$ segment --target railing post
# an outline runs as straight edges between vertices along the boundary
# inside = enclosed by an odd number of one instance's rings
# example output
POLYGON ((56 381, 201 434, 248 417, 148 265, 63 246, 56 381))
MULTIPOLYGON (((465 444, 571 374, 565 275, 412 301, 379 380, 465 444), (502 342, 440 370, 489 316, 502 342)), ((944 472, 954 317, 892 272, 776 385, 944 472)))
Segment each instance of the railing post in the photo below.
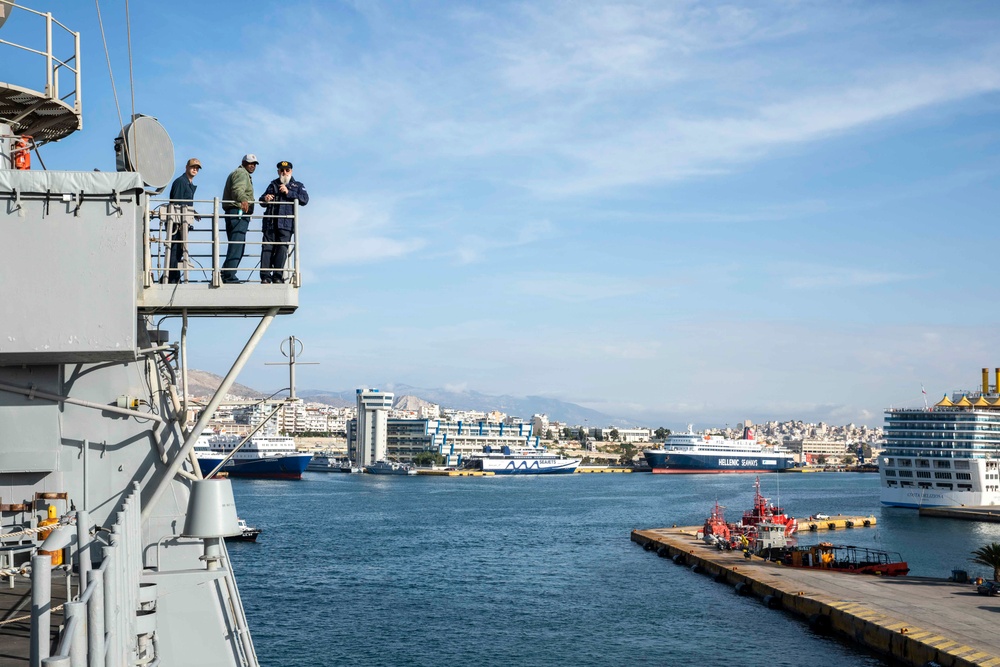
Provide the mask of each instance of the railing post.
POLYGON ((221 287, 221 268, 219 258, 219 213, 220 201, 217 196, 213 200, 212 236, 212 271, 211 286, 215 288, 221 287))
POLYGON ((104 592, 104 572, 99 569, 89 571, 88 583, 94 586, 88 606, 88 618, 87 625, 89 637, 89 667, 105 667, 105 615, 104 592))
POLYGON ((104 560, 109 561, 104 581, 105 596, 104 603, 105 628, 108 632, 108 639, 111 650, 108 654, 107 667, 118 667, 123 664, 114 647, 123 641, 119 623, 120 609, 118 598, 118 590, 120 585, 119 564, 121 554, 117 544, 113 543, 103 549, 104 560))
POLYGON ((50 655, 51 577, 51 555, 37 555, 32 557, 31 587, 31 628, 30 667, 40 667, 42 660, 50 655))
POLYGON ((52 49, 52 24, 53 18, 51 12, 45 15, 46 19, 46 94, 50 99, 58 99, 54 93, 53 80, 53 69, 52 64, 53 60, 52 49))
POLYGON ((78 113, 82 111, 81 93, 82 71, 81 67, 80 32, 74 33, 75 45, 75 91, 74 110, 78 113))
POLYGON ((82 602, 67 602, 64 607, 64 614, 68 628, 72 619, 76 619, 74 631, 69 643, 70 663, 71 667, 87 667, 88 639, 87 616, 86 604, 82 602))
POLYGON ((92 567, 92 561, 90 543, 89 520, 89 512, 82 510, 77 510, 77 544, 78 570, 79 584, 81 593, 86 588, 87 582, 87 576, 92 567))
POLYGON ((299 235, 299 203, 297 198, 293 202, 293 232, 294 244, 293 248, 294 254, 294 262, 293 260, 294 272, 293 283, 296 288, 301 287, 301 282, 299 249, 301 246, 301 241, 299 235))
POLYGON ((146 288, 150 287, 152 283, 151 235, 150 226, 150 216, 149 207, 151 203, 147 198, 146 204, 143 208, 143 243, 144 247, 143 258, 143 283, 146 288))

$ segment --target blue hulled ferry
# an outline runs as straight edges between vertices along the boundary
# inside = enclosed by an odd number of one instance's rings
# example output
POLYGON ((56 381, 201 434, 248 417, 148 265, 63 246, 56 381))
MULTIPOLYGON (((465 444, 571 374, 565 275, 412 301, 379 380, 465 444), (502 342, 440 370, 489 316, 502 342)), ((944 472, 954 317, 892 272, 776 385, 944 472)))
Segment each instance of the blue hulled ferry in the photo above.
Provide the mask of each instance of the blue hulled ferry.
POLYGON ((644 455, 653 473, 748 473, 771 472, 786 470, 794 466, 792 452, 782 447, 768 447, 757 442, 751 426, 745 427, 742 439, 732 439, 705 433, 694 433, 690 424, 686 433, 669 435, 662 448, 644 451, 644 455))

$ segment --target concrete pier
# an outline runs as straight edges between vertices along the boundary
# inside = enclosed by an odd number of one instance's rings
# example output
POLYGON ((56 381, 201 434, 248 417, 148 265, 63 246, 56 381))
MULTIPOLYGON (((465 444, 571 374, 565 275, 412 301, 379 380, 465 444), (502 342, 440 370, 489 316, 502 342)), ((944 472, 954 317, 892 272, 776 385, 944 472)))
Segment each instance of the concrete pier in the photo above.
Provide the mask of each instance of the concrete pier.
POLYGON ((630 539, 654 554, 733 587, 737 594, 757 596, 768 608, 785 610, 803 618, 816 630, 840 635, 870 649, 916 667, 936 664, 945 667, 1000 667, 1000 634, 996 630, 998 603, 992 598, 977 595, 975 586, 939 579, 912 577, 881 577, 792 568, 755 557, 747 561, 742 552, 723 552, 695 537, 701 527, 634 530, 630 539))
POLYGON ((964 506, 960 507, 946 507, 924 508, 919 508, 919 515, 931 517, 960 519, 965 520, 987 522, 1000 522, 1000 507, 994 506, 964 506))

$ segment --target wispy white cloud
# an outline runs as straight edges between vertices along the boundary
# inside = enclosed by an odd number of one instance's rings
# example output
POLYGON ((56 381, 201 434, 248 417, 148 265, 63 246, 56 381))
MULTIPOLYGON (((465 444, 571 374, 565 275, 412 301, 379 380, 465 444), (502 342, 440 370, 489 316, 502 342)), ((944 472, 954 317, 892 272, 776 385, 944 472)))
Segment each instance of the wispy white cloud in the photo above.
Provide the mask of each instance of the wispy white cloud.
POLYGON ((921 275, 875 270, 866 268, 843 266, 822 266, 797 263, 786 263, 770 267, 770 271, 781 279, 785 285, 793 289, 805 290, 818 289, 874 286, 915 280, 919 279, 921 275))
POLYGON ((512 276, 510 283, 521 294, 570 303, 585 303, 633 295, 647 291, 651 287, 640 280, 602 273, 561 273, 539 272, 512 276))
POLYGON ((312 198, 308 207, 303 208, 301 225, 304 235, 303 250, 303 261, 316 268, 337 264, 352 264, 374 262, 403 256, 420 250, 427 244, 424 238, 404 235, 394 224, 389 210, 380 204, 353 199, 324 196, 312 198))
POLYGON ((275 80, 282 88, 280 105, 261 95, 226 96, 211 104, 212 117, 225 118, 225 124, 208 131, 236 147, 252 136, 265 146, 293 146, 319 156, 361 149, 378 154, 382 169, 396 165, 420 180, 434 179, 427 166, 446 179, 463 165, 481 177, 546 196, 566 197, 632 186, 643 186, 727 172, 787 148, 853 131, 937 105, 1000 89, 1000 68, 987 45, 975 43, 950 55, 858 64, 831 59, 832 46, 801 46, 794 62, 776 60, 753 48, 793 37, 803 41, 849 19, 812 6, 805 12, 792 3, 771 9, 685 2, 665 7, 656 2, 579 3, 555 1, 441 15, 437 28, 453 39, 421 37, 420 29, 376 3, 364 3, 362 15, 376 34, 373 50, 344 64, 343 30, 324 21, 298 38, 293 69, 282 47, 264 47, 255 61, 240 53, 242 67, 233 72, 234 62, 204 63, 213 86, 221 79, 241 90, 240 72, 254 73, 253 83, 275 80), (822 67, 824 78, 810 76, 822 67))

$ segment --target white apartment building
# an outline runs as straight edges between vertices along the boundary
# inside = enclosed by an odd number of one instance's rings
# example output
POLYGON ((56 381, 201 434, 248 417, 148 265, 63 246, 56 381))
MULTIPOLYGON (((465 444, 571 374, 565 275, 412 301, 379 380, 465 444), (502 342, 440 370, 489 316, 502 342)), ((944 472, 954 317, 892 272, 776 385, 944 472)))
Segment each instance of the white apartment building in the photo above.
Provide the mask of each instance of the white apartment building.
POLYGON ((387 424, 388 414, 392 407, 394 394, 376 389, 365 388, 357 390, 357 441, 353 459, 357 465, 369 465, 379 460, 388 458, 387 443, 387 424))

